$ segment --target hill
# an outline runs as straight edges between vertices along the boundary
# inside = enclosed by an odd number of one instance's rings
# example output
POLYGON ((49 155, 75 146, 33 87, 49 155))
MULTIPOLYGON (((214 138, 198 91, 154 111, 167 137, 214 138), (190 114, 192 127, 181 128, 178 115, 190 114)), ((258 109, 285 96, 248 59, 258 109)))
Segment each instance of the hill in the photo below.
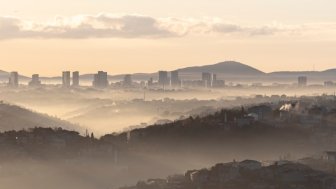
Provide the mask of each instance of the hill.
POLYGON ((223 62, 211 65, 197 66, 178 69, 179 72, 184 73, 196 73, 207 72, 220 74, 233 75, 234 75, 255 76, 264 74, 265 73, 252 67, 238 62, 232 61, 225 61, 227 62, 223 62))
POLYGON ((285 71, 273 72, 266 74, 269 76, 276 76, 289 77, 293 76, 297 77, 299 76, 316 77, 335 77, 336 73, 336 69, 327 69, 329 70, 321 71, 285 71))
POLYGON ((78 131, 82 129, 78 126, 70 123, 71 122, 64 121, 60 119, 43 114, 37 113, 21 107, 0 102, 0 131, 17 130, 32 128, 37 127, 60 127, 71 130, 76 130, 78 131))
MULTIPOLYGON (((10 73, 2 70, 0 70, 0 82, 8 82, 8 80, 10 73)), ((22 80, 27 80, 31 78, 21 75, 19 75, 19 79, 22 80)))
MULTIPOLYGON (((180 77, 185 80, 197 80, 201 79, 201 73, 204 72, 208 72, 217 74, 218 78, 230 78, 253 77, 259 77, 265 75, 265 73, 259 70, 247 65, 238 62, 232 61, 224 61, 226 62, 222 62, 214 64, 201 66, 196 66, 188 67, 177 69, 179 72, 180 77)), ((158 79, 158 74, 156 73, 134 73, 136 74, 132 74, 133 79, 136 80, 147 80, 150 78, 158 79)), ((125 75, 112 75, 114 76, 109 76, 109 79, 116 80, 122 80, 124 76, 125 75)))
POLYGON ((136 186, 130 187, 123 187, 123 189, 171 189, 175 188, 186 189, 194 188, 205 189, 219 189, 223 188, 238 189, 248 188, 253 189, 268 189, 272 188, 287 189, 313 189, 317 188, 322 189, 326 189, 335 188, 336 183, 336 179, 335 175, 312 169, 305 165, 292 162, 278 163, 268 166, 262 166, 262 163, 254 160, 244 160, 246 161, 238 162, 224 163, 217 164, 209 169, 193 170, 188 171, 183 175, 176 175, 170 176, 166 179, 150 179, 147 181, 139 181, 136 186))

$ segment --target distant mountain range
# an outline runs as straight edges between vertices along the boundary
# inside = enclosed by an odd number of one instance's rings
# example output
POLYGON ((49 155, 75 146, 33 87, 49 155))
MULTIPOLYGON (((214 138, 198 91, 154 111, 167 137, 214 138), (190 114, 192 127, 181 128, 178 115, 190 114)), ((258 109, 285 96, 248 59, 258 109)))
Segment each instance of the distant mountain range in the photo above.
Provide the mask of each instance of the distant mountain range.
MULTIPOLYGON (((280 71, 276 72, 266 73, 250 66, 243 64, 239 62, 231 61, 226 61, 215 64, 200 66, 196 66, 177 69, 179 72, 180 77, 184 80, 192 80, 201 79, 201 72, 208 72, 217 74, 217 78, 222 79, 236 81, 246 80, 251 81, 251 79, 254 81, 267 81, 272 80, 287 81, 291 81, 296 80, 298 76, 307 76, 309 79, 322 81, 329 80, 336 80, 336 69, 331 69, 323 71, 280 71)), ((132 76, 134 80, 147 80, 152 77, 154 79, 158 78, 158 73, 133 73, 132 76)), ((113 81, 122 80, 125 74, 119 74, 117 75, 109 75, 109 79, 113 81)), ((9 79, 8 78, 9 73, 4 71, 0 71, 0 80, 4 81, 9 79)), ((80 79, 85 80, 92 80, 94 74, 85 74, 80 76, 80 79)), ((60 80, 62 77, 41 77, 42 80, 60 80)), ((29 77, 23 76, 19 79, 29 79, 29 77)))
POLYGON ((226 61, 228 62, 223 62, 211 65, 197 66, 190 67, 179 69, 177 70, 181 73, 196 73, 207 72, 220 74, 233 75, 244 75, 251 76, 258 75, 264 75, 265 73, 259 70, 247 65, 238 62, 230 61, 226 61))

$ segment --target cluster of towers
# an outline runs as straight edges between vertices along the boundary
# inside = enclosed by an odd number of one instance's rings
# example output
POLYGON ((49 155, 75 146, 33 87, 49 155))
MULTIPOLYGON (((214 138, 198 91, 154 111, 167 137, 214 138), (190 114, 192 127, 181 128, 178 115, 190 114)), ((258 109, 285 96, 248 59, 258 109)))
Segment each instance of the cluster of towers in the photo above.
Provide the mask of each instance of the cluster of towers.
MULTIPOLYGON (((180 87, 181 85, 181 80, 180 80, 178 71, 171 71, 170 74, 170 79, 167 71, 159 71, 159 75, 158 84, 163 87, 171 85, 171 86, 176 87, 180 87)), ((150 82, 149 80, 148 83, 153 83, 152 78, 150 82)))
POLYGON ((203 72, 202 75, 202 81, 204 85, 206 88, 215 87, 221 87, 225 86, 225 81, 223 80, 219 80, 217 79, 217 75, 212 73, 207 72, 203 72))
MULTIPOLYGON (((69 71, 64 71, 62 74, 62 86, 66 88, 71 87, 69 86, 77 87, 79 86, 79 82, 80 78, 79 73, 78 71, 72 72, 72 79, 71 76, 71 72, 69 71), (71 78, 72 80, 72 85, 71 82, 71 78)), ((92 86, 98 88, 106 88, 109 84, 108 80, 108 76, 107 72, 102 71, 98 71, 98 73, 96 74, 94 74, 93 79, 92 86)))
POLYGON ((72 72, 72 86, 71 84, 71 72, 69 71, 65 71, 63 72, 62 73, 62 86, 65 87, 69 87, 71 86, 78 87, 79 85, 79 72, 77 71, 72 72))
MULTIPOLYGON (((177 71, 171 71, 169 76, 169 71, 159 71, 158 74, 159 77, 157 82, 158 86, 162 86, 164 88, 169 86, 174 87, 182 87, 182 82, 179 76, 179 72, 177 71)), ((63 88, 76 87, 80 86, 80 76, 78 71, 71 72, 69 71, 62 71, 62 84, 63 88)), ((98 71, 98 73, 93 75, 93 79, 92 86, 96 88, 105 88, 109 86, 108 73, 103 71, 98 71)), ((205 87, 210 87, 215 86, 218 81, 216 75, 211 73, 203 72, 202 75, 202 81, 205 87)), ((19 84, 19 76, 18 72, 11 72, 10 75, 8 85, 12 87, 17 87, 19 84)), ((40 86, 41 82, 40 78, 38 74, 33 74, 30 83, 29 81, 29 86, 40 86)), ((133 83, 131 74, 126 74, 122 83, 124 87, 131 87, 133 83)), ((154 84, 153 77, 147 83, 148 87, 154 84)))
MULTIPOLYGON (((182 82, 179 76, 179 71, 170 71, 170 77, 168 71, 158 71, 158 80, 157 85, 164 88, 167 87, 182 87, 182 82)), ((212 73, 206 72, 202 72, 202 78, 199 82, 198 86, 202 86, 207 88, 214 87, 220 87, 225 86, 225 80, 217 80, 217 75, 212 73)), ((63 88, 76 87, 80 86, 80 76, 78 71, 71 72, 69 71, 62 71, 62 84, 63 88)), ((109 86, 108 73, 103 71, 98 71, 97 74, 94 74, 93 79, 92 86, 96 88, 105 88, 109 86)), ((11 72, 9 76, 8 86, 13 87, 19 87, 19 76, 18 72, 11 72)), ((131 74, 126 74, 123 79, 122 83, 124 87, 130 87, 133 85, 132 76, 131 74)), ((40 78, 38 74, 33 74, 30 83, 29 81, 29 86, 40 86, 41 82, 40 78)), ((307 86, 308 80, 306 76, 298 76, 298 87, 303 87, 307 86)), ((147 86, 151 86, 155 84, 152 77, 147 82, 147 86)), ((330 81, 325 82, 325 86, 334 85, 334 83, 330 81)), ((187 84, 185 80, 183 85, 187 84)))
MULTIPOLYGON (((65 88, 73 87, 77 87, 80 86, 80 76, 78 71, 75 71, 71 73, 70 71, 63 71, 62 74, 62 86, 65 88)), ((104 88, 108 86, 109 85, 107 72, 100 71, 96 74, 94 74, 94 79, 92 85, 95 87, 100 88, 104 88)), ((18 87, 19 85, 19 76, 18 72, 11 72, 9 76, 8 86, 13 87, 18 87)), ((41 81, 39 75, 40 74, 33 74, 31 80, 28 84, 30 86, 39 86, 41 85, 41 81)))

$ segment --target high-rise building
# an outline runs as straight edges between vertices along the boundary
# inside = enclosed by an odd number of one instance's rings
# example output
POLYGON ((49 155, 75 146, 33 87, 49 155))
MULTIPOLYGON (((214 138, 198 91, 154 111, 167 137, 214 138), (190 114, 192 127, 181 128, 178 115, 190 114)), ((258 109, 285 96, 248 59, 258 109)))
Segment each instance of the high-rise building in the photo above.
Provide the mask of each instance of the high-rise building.
POLYGON ((169 84, 168 72, 166 71, 159 71, 159 77, 158 84, 162 86, 168 86, 169 84))
POLYGON ((77 87, 79 86, 79 73, 80 72, 76 71, 72 73, 72 86, 77 87))
POLYGON ((299 87, 303 87, 307 86, 307 77, 305 76, 302 76, 298 77, 298 85, 299 87))
POLYGON ((130 74, 126 74, 124 77, 123 85, 124 87, 128 87, 132 86, 132 75, 130 74))
POLYGON ((205 87, 211 87, 212 79, 212 74, 207 72, 203 72, 202 75, 202 80, 204 84, 205 87))
POLYGON ((11 72, 9 77, 9 81, 8 85, 11 87, 18 87, 19 85, 19 76, 18 72, 11 72))
POLYGON ((98 71, 98 73, 94 75, 93 87, 100 88, 106 88, 109 84, 108 80, 108 76, 107 72, 102 71, 98 71))
POLYGON ((71 75, 70 71, 63 71, 62 76, 62 86, 66 88, 70 87, 71 85, 71 75))
POLYGON ((32 79, 29 83, 29 86, 40 86, 41 84, 40 77, 39 79, 39 74, 34 74, 32 75, 32 79))
POLYGON ((171 85, 174 87, 181 87, 181 80, 179 79, 179 75, 178 71, 172 71, 171 74, 171 85))

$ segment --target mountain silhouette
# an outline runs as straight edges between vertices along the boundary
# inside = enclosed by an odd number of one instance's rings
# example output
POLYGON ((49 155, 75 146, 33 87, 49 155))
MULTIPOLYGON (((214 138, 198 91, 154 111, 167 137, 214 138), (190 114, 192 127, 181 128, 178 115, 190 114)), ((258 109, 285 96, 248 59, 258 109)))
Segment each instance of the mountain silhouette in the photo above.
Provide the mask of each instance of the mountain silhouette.
MULTIPOLYGON (((330 69, 322 71, 278 71, 266 73, 257 69, 253 67, 239 62, 233 61, 226 61, 218 63, 209 65, 199 66, 194 66, 176 69, 179 73, 181 78, 185 80, 196 80, 200 79, 202 72, 216 73, 219 78, 226 79, 255 81, 256 80, 261 81, 265 80, 267 81, 272 80, 287 81, 296 81, 298 76, 306 76, 311 79, 316 80, 322 81, 329 80, 336 80, 336 69, 330 69)), ((134 80, 148 80, 149 78, 158 79, 158 72, 152 73, 133 73, 132 76, 134 80)), ((118 81, 123 80, 125 74, 117 74, 115 75, 108 75, 108 79, 111 81, 118 81)), ((3 82, 7 82, 8 80, 9 73, 5 71, 0 70, 0 80, 3 82)), ((89 81, 93 80, 94 73, 89 73, 80 75, 80 79, 89 81)), ((45 77, 41 76, 41 80, 52 80, 61 81, 61 72, 59 76, 51 77, 45 77)), ((20 74, 20 79, 24 80, 28 80, 31 78, 21 75, 20 74)))
POLYGON ((233 75, 247 75, 251 76, 264 75, 265 73, 257 69, 247 65, 238 62, 232 61, 224 61, 226 62, 222 62, 215 64, 211 65, 197 66, 178 69, 179 72, 184 73, 197 73, 206 72, 222 74, 233 75))

